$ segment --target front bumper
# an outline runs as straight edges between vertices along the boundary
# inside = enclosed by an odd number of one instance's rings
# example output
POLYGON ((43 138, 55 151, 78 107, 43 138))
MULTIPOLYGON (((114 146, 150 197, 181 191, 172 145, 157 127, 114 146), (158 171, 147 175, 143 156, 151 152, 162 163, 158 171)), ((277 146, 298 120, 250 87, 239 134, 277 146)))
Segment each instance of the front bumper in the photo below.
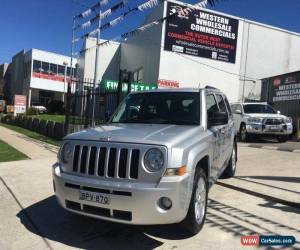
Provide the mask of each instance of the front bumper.
POLYGON ((53 182, 57 200, 62 207, 68 210, 76 213, 101 219, 123 223, 144 225, 155 224, 168 224, 180 222, 185 218, 189 206, 188 197, 188 188, 190 177, 189 173, 179 177, 163 177, 159 183, 151 184, 122 182, 105 180, 99 180, 86 177, 77 176, 61 172, 59 164, 53 165, 53 182), (106 205, 88 201, 79 200, 79 191, 87 188, 96 190, 103 190, 107 191, 110 198, 110 204, 106 205), (164 210, 158 206, 158 200, 162 197, 168 197, 172 202, 172 207, 168 210, 164 210))
POLYGON ((279 135, 286 136, 292 134, 293 130, 293 128, 292 124, 271 125, 267 125, 258 123, 250 123, 252 124, 247 124, 246 127, 247 133, 251 134, 266 135, 279 135))

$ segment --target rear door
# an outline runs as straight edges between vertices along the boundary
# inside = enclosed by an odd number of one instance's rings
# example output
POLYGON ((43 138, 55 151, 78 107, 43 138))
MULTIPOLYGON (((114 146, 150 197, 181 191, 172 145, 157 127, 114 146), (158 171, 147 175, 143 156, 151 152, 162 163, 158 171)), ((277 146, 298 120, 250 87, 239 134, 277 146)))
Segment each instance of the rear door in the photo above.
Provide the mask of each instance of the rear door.
POLYGON ((218 176, 219 170, 221 162, 222 148, 223 139, 222 138, 224 137, 221 133, 222 126, 210 126, 209 121, 214 117, 214 113, 219 111, 219 110, 214 94, 210 93, 209 92, 206 96, 207 117, 208 123, 207 125, 208 129, 212 132, 213 136, 212 142, 213 158, 211 164, 211 176, 215 181, 218 176))
POLYGON ((219 109, 220 112, 223 112, 227 114, 228 118, 228 123, 226 124, 220 125, 221 141, 221 152, 219 170, 220 171, 228 159, 232 149, 231 144, 231 135, 233 128, 233 123, 232 119, 230 119, 226 105, 222 95, 220 94, 216 94, 216 99, 219 109))

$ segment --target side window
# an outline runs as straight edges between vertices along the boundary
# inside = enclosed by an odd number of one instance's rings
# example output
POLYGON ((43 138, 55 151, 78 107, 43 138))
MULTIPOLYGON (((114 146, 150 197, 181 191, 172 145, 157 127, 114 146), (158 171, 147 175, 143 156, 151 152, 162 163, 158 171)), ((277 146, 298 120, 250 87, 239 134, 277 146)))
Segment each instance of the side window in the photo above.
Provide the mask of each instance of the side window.
POLYGON ((216 96, 217 102, 221 113, 222 112, 223 112, 227 113, 226 105, 224 101, 222 96, 218 94, 216 94, 216 96))
POLYGON ((206 97, 207 112, 208 120, 212 118, 213 117, 213 113, 220 111, 218 109, 217 103, 215 99, 214 95, 210 94, 206 96, 206 97))
POLYGON ((224 99, 226 106, 227 110, 230 116, 232 115, 231 107, 230 106, 228 101, 226 97, 224 95, 224 99))

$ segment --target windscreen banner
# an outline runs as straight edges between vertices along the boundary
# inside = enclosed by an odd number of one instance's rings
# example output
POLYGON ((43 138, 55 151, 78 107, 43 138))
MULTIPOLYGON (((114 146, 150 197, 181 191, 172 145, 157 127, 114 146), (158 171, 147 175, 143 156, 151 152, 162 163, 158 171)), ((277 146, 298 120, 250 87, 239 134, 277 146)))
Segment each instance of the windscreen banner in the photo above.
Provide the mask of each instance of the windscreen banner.
POLYGON ((238 35, 238 29, 239 23, 238 19, 231 18, 199 9, 192 9, 176 3, 168 2, 167 5, 167 15, 171 15, 173 13, 178 13, 167 19, 165 33, 164 50, 200 57, 231 63, 235 63, 236 59, 236 50, 238 35))

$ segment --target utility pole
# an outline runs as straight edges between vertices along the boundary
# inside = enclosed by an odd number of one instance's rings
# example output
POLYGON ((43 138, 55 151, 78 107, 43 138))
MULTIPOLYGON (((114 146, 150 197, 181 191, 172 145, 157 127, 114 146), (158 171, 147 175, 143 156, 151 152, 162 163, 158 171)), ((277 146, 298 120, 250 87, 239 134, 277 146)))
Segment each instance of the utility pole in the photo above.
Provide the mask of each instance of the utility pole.
POLYGON ((66 112, 65 120, 64 133, 67 134, 69 129, 70 113, 70 104, 71 90, 71 86, 73 79, 73 61, 74 45, 75 27, 75 16, 73 17, 72 32, 72 38, 71 51, 70 68, 70 81, 68 82, 66 104, 66 108, 65 112, 66 112))
POLYGON ((66 61, 64 61, 63 64, 65 66, 64 73, 64 84, 63 95, 63 99, 64 105, 66 100, 65 95, 66 89, 67 75, 67 70, 68 62, 66 61))
POLYGON ((99 48, 100 40, 100 35, 101 29, 100 31, 101 25, 101 12, 102 14, 101 7, 99 13, 98 28, 96 44, 96 48, 95 63, 94 81, 93 87, 92 98, 92 127, 95 127, 95 114, 96 96, 96 89, 98 74, 98 68, 99 54, 100 46, 99 48))

